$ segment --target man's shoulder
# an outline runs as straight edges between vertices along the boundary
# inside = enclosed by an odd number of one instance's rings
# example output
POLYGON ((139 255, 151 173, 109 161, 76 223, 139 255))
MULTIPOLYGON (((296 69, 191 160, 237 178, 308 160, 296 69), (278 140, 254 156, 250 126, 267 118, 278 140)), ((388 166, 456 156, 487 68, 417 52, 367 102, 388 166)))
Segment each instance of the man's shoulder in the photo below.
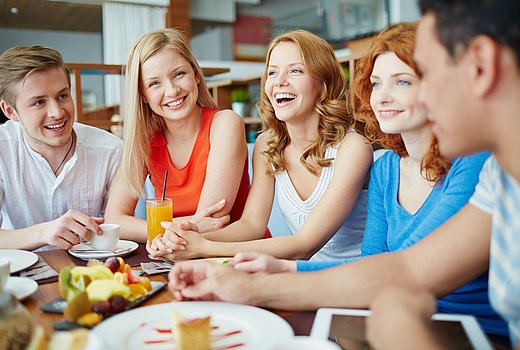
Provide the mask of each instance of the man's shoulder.
POLYGON ((19 140, 20 133, 19 130, 19 126, 17 122, 14 122, 10 120, 0 125, 0 141, 6 141, 19 140))
POLYGON ((79 141, 81 141, 86 147, 93 148, 115 148, 119 149, 122 145, 122 141, 120 138, 109 132, 95 127, 75 122, 74 129, 77 135, 79 141))

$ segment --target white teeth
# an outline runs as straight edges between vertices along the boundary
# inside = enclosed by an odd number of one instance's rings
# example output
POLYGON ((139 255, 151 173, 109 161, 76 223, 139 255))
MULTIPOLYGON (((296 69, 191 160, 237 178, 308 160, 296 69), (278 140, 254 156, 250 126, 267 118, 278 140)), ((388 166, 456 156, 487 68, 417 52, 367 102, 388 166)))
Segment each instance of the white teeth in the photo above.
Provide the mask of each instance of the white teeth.
POLYGON ((48 125, 45 127, 52 130, 56 130, 59 129, 63 127, 65 123, 61 123, 63 124, 53 125, 48 125))
POLYGON ((401 112, 396 110, 391 110, 389 111, 380 111, 379 114, 383 116, 390 116, 401 112))
POLYGON ((291 94, 287 93, 279 93, 275 94, 275 99, 292 99, 296 98, 296 95, 291 94))
POLYGON ((177 100, 173 102, 166 104, 166 106, 171 107, 175 107, 181 104, 184 100, 184 98, 177 100))

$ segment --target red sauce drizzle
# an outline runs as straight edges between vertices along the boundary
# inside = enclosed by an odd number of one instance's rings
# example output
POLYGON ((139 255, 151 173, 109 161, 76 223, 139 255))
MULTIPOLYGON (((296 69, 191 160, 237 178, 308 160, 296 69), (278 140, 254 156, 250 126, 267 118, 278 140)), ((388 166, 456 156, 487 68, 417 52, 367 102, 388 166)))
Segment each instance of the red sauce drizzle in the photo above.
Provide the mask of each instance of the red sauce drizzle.
MULTIPOLYGON (((216 334, 212 335, 212 341, 218 341, 234 335, 238 334, 242 332, 241 330, 231 331, 226 333, 220 334, 216 334)), ((174 344, 174 341, 171 337, 166 339, 156 340, 147 340, 143 343, 147 345, 166 344, 174 344)), ((214 348, 214 350, 226 350, 233 349, 241 347, 245 345, 243 342, 235 344, 224 346, 214 348)), ((152 328, 155 332, 162 334, 168 333, 172 334, 172 330, 168 328, 152 328)), ((212 331, 220 328, 217 326, 212 326, 212 331)), ((145 322, 140 325, 140 328, 147 324, 145 322)))

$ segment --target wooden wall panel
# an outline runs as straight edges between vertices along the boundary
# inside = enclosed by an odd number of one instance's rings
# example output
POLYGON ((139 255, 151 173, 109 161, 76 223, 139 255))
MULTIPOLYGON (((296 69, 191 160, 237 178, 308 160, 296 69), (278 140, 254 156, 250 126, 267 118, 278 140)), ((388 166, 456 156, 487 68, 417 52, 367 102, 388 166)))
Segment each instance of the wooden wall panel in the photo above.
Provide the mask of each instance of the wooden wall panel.
POLYGON ((170 5, 167 10, 166 21, 166 27, 171 28, 176 28, 180 29, 185 32, 185 34, 189 40, 191 37, 191 27, 190 4, 190 0, 170 0, 170 5))

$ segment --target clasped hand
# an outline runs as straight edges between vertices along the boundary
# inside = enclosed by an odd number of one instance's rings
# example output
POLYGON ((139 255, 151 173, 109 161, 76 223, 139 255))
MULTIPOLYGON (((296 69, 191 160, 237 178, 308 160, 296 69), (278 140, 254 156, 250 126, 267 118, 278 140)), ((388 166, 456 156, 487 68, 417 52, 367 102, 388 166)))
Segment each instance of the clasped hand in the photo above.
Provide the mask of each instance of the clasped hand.
POLYGON ((217 218, 212 217, 213 214, 220 211, 225 206, 225 200, 221 200, 207 208, 196 213, 189 221, 183 220, 168 222, 161 223, 162 227, 165 228, 165 233, 154 238, 152 242, 147 241, 147 250, 152 258, 163 258, 174 261, 183 260, 199 257, 204 252, 203 244, 208 241, 199 234, 220 229, 230 221, 229 215, 217 218))

